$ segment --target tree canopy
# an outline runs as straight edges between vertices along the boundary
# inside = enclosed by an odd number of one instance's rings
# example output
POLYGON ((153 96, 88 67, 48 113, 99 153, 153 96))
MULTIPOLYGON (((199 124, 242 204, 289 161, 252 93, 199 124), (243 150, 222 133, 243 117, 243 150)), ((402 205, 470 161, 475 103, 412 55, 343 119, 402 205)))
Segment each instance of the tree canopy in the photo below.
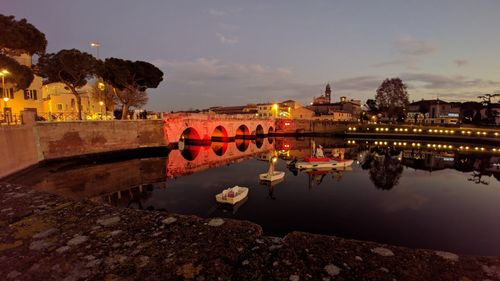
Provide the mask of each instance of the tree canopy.
POLYGON ((379 87, 377 91, 375 99, 379 110, 386 113, 389 118, 391 119, 395 117, 404 117, 404 111, 409 102, 407 90, 407 86, 404 84, 400 78, 392 78, 390 79, 385 79, 379 87))
POLYGON ((5 76, 6 83, 10 83, 16 91, 21 90, 28 88, 32 81, 33 81, 34 77, 32 70, 28 67, 20 64, 14 59, 0 53, 0 69, 7 69, 10 74, 5 76))
POLYGON ((62 50, 57 53, 46 54, 40 57, 36 69, 37 74, 44 78, 44 82, 48 83, 59 82, 64 83, 76 97, 80 121, 82 119, 81 104, 81 99, 80 94, 76 89, 85 86, 88 79, 92 78, 97 72, 98 64, 98 60, 89 54, 75 49, 69 50, 62 50))
POLYGON ((141 61, 133 61, 114 58, 107 58, 101 66, 99 72, 102 79, 115 88, 115 94, 122 105, 122 119, 125 119, 128 115, 128 111, 131 106, 139 107, 144 105, 147 101, 147 95, 146 90, 149 88, 156 88, 163 79, 163 72, 155 66, 147 62, 141 61))
POLYGON ((32 55, 36 54, 39 55, 44 55, 47 45, 47 41, 44 33, 41 32, 34 26, 25 19, 16 20, 14 16, 7 16, 0 14, 0 50, 3 54, 12 55, 18 55, 25 53, 32 55))

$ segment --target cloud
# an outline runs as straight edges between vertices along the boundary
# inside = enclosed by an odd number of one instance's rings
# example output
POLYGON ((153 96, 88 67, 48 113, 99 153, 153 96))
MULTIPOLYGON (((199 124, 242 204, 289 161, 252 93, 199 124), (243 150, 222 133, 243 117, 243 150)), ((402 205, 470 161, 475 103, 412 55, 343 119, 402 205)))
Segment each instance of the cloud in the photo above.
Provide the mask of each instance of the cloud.
POLYGON ((428 41, 416 39, 408 35, 402 35, 397 39, 393 42, 393 46, 395 53, 392 59, 380 62, 372 65, 374 67, 397 66, 403 66, 409 69, 415 70, 419 69, 418 65, 421 60, 426 56, 434 53, 439 49, 435 43, 428 41))
POLYGON ((418 87, 428 89, 454 89, 461 90, 467 88, 479 88, 500 87, 500 81, 487 80, 475 78, 471 78, 459 75, 455 76, 448 76, 435 74, 421 73, 403 73, 400 75, 404 82, 414 83, 413 87, 418 87))
POLYGON ((223 23, 219 23, 219 26, 223 29, 229 31, 234 31, 239 29, 240 27, 240 26, 232 24, 223 23))
POLYGON ((468 64, 468 60, 462 59, 458 59, 454 60, 454 62, 457 66, 458 67, 464 66, 464 65, 468 64))
POLYGON ((213 16, 223 16, 227 14, 227 12, 226 11, 212 8, 211 7, 208 11, 209 14, 213 16))
POLYGON ((168 78, 165 82, 161 84, 161 88, 154 91, 164 93, 156 96, 168 96, 168 102, 174 104, 169 110, 175 110, 191 108, 205 108, 218 105, 236 105, 261 102, 285 100, 294 96, 300 96, 307 91, 300 83, 296 83, 292 70, 285 67, 277 67, 261 64, 253 64, 233 63, 212 58, 200 58, 191 60, 157 60, 152 62, 162 69, 168 78))
POLYGON ((394 44, 397 52, 403 55, 414 56, 421 56, 431 54, 438 50, 437 46, 433 43, 429 41, 421 40, 416 39, 408 35, 403 35, 396 40, 394 44))
POLYGON ((350 91, 375 91, 380 84, 384 79, 383 77, 379 76, 359 76, 357 77, 347 78, 335 81, 334 80, 333 87, 334 90, 345 91, 345 90, 350 91))
POLYGON ((239 39, 236 37, 227 37, 220 33, 216 33, 216 35, 220 42, 224 44, 235 44, 239 43, 239 39))

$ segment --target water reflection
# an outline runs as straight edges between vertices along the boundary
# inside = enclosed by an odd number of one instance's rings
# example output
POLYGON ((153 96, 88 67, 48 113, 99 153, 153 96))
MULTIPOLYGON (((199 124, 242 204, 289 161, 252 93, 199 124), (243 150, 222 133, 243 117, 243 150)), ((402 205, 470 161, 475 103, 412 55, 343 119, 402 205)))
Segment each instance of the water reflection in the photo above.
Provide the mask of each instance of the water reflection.
POLYGON ((403 166, 401 160, 398 156, 394 156, 387 153, 388 154, 376 155, 373 157, 371 162, 371 166, 369 170, 370 178, 376 187, 383 190, 389 190, 396 186, 403 172, 403 166))
POLYGON ((284 181, 284 178, 274 181, 260 181, 259 184, 262 185, 266 186, 268 189, 268 195, 270 199, 275 200, 277 199, 274 194, 274 190, 276 186, 284 181))
POLYGON ((298 230, 414 247, 434 248, 472 254, 500 254, 500 222, 497 217, 500 210, 499 154, 475 153, 457 150, 442 150, 429 148, 424 144, 420 147, 379 146, 359 141, 354 144, 340 138, 316 138, 314 143, 323 145, 326 155, 343 159, 355 159, 353 167, 344 170, 326 169, 295 170, 286 168, 289 160, 311 156, 311 138, 277 138, 272 141, 264 140, 259 148, 257 140, 247 142, 244 152, 238 148, 243 142, 220 142, 205 146, 186 145, 182 150, 173 150, 161 157, 101 163, 52 163, 29 171, 29 176, 20 176, 14 183, 35 185, 40 189, 74 198, 87 198, 116 206, 149 210, 165 210, 170 212, 208 217, 219 216, 252 221, 261 224, 266 234, 283 235, 290 231, 298 230), (235 184, 250 188, 248 200, 233 207, 215 203, 214 195, 235 184), (269 158, 278 154, 277 170, 286 172, 284 182, 259 183, 259 174, 267 170, 269 158))
POLYGON ((235 139, 235 143, 238 150, 242 152, 245 152, 249 146, 250 142, 250 140, 248 139, 235 139))

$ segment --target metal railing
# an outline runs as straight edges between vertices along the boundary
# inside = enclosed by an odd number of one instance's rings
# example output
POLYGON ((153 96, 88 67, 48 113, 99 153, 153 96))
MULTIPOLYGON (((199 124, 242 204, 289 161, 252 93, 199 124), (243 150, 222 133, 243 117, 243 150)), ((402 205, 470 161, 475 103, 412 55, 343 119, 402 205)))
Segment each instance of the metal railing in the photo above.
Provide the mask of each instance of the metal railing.
POLYGON ((8 114, 0 113, 0 125, 21 125, 22 123, 22 119, 20 115, 12 114, 8 114))

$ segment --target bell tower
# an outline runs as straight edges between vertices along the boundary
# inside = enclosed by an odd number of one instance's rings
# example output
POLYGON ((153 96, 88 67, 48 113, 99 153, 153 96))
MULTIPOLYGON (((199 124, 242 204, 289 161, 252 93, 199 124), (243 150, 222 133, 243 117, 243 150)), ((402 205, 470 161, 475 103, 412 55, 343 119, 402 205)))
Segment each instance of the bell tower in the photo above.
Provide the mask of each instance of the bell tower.
POLYGON ((331 88, 329 83, 327 83, 325 90, 325 97, 328 103, 331 103, 331 88))

